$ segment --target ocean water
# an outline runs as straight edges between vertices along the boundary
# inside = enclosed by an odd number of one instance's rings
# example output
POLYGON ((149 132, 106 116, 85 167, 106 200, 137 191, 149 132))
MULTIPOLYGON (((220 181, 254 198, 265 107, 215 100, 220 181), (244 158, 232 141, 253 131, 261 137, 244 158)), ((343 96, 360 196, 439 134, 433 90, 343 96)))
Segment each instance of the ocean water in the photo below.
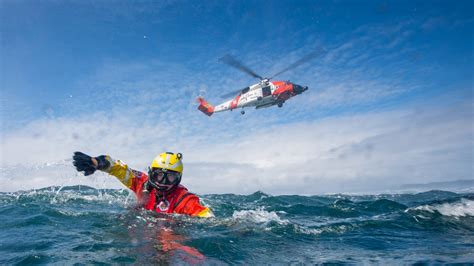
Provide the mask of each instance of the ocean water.
POLYGON ((134 195, 125 190, 102 190, 82 186, 58 187, 11 193, 0 193, 0 264, 175 264, 179 265, 214 264, 261 264, 368 263, 389 264, 430 263, 474 263, 474 193, 459 194, 446 191, 431 191, 415 194, 298 196, 272 196, 259 192, 249 195, 202 195, 202 200, 213 209, 216 217, 209 219, 194 218, 178 215, 159 215, 135 207, 134 195))

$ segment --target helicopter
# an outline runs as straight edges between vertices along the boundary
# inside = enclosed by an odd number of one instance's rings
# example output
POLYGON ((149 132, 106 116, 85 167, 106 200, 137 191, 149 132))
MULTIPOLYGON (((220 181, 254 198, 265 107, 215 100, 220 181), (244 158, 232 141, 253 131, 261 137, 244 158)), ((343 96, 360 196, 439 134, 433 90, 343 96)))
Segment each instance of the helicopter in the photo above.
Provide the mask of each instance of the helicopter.
POLYGON ((323 52, 320 50, 315 50, 268 78, 263 78, 241 62, 232 56, 228 54, 218 60, 222 62, 260 80, 258 83, 221 96, 223 98, 232 98, 218 105, 214 106, 210 104, 202 97, 196 98, 199 104, 198 109, 210 117, 214 113, 226 111, 231 111, 238 108, 242 108, 241 113, 243 116, 245 113, 244 108, 254 107, 258 109, 270 107, 275 105, 281 108, 287 100, 308 90, 307 86, 298 85, 289 81, 271 81, 274 77, 298 66, 320 55, 323 52))

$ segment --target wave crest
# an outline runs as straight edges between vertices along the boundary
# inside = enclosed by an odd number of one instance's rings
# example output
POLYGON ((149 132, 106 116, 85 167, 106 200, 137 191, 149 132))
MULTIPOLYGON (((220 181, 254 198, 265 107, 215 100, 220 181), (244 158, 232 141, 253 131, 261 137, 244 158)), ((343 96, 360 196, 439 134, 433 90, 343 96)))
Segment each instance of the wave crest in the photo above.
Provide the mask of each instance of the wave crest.
POLYGON ((471 200, 462 198, 459 202, 446 203, 438 204, 433 204, 423 205, 416 207, 407 209, 406 212, 411 211, 426 211, 432 213, 438 213, 444 216, 457 217, 465 217, 470 216, 474 217, 474 200, 471 200))
POLYGON ((236 211, 232 214, 233 219, 239 220, 243 220, 248 221, 254 223, 263 223, 265 224, 271 222, 275 222, 281 225, 287 224, 290 222, 287 220, 281 219, 277 214, 277 213, 272 211, 270 212, 263 210, 263 208, 259 208, 261 209, 252 210, 248 210, 236 211))

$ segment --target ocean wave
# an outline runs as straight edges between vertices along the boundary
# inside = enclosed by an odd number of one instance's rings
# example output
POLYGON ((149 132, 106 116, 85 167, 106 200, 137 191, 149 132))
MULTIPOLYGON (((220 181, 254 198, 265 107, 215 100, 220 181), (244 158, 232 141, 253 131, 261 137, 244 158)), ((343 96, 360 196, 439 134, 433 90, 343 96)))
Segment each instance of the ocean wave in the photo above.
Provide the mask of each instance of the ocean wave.
POLYGON ((404 212, 415 211, 424 211, 432 213, 438 213, 444 216, 457 217, 465 217, 469 216, 474 217, 474 200, 471 200, 463 198, 458 202, 447 203, 437 204, 431 204, 423 205, 408 209, 404 212))
MULTIPOLYGON (((82 186, 67 187, 51 187, 43 189, 10 193, 0 193, 0 228, 3 251, 0 264, 13 264, 26 261, 31 256, 47 255, 51 259, 43 262, 63 264, 76 260, 81 264, 105 263, 160 264, 162 256, 180 259, 184 251, 198 251, 211 260, 203 263, 212 265, 212 258, 225 262, 239 262, 243 264, 253 264, 285 262, 288 253, 297 258, 320 258, 327 255, 339 258, 341 254, 353 254, 343 258, 342 262, 361 262, 369 256, 378 256, 380 250, 387 250, 399 259, 421 254, 431 258, 434 250, 452 250, 452 255, 442 255, 446 263, 452 258, 472 258, 474 195, 432 191, 421 194, 405 194, 350 196, 346 195, 328 196, 275 196, 257 192, 250 195, 223 194, 219 195, 205 195, 201 197, 215 213, 215 218, 203 219, 181 215, 166 215, 129 207, 136 197, 127 190, 99 189, 82 186), (262 254, 270 254, 265 260, 262 254)), ((302 263, 313 264, 318 261, 306 260, 302 263)), ((472 261, 464 259, 460 262, 472 261)))
POLYGON ((275 222, 281 225, 287 224, 290 222, 287 220, 281 219, 275 212, 271 211, 270 212, 266 211, 261 208, 259 209, 253 210, 249 210, 235 211, 232 216, 234 220, 243 220, 249 222, 261 224, 265 224, 271 222, 275 222))
POLYGON ((352 226, 344 225, 332 225, 330 226, 326 226, 318 228, 308 228, 304 226, 295 226, 295 230, 296 232, 304 234, 309 235, 319 236, 323 234, 342 234, 352 229, 352 226))

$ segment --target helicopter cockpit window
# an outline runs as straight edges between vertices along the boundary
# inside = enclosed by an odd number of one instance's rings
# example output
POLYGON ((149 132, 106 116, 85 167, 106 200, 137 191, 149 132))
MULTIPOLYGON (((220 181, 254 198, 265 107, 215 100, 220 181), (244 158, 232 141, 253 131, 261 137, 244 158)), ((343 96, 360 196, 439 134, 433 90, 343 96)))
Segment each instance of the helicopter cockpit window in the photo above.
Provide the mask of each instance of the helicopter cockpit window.
POLYGON ((247 87, 243 89, 241 93, 242 94, 244 94, 248 92, 250 88, 248 87, 247 87))
POLYGON ((271 90, 270 86, 266 86, 268 87, 263 87, 262 90, 262 95, 263 97, 270 96, 271 94, 271 90))

